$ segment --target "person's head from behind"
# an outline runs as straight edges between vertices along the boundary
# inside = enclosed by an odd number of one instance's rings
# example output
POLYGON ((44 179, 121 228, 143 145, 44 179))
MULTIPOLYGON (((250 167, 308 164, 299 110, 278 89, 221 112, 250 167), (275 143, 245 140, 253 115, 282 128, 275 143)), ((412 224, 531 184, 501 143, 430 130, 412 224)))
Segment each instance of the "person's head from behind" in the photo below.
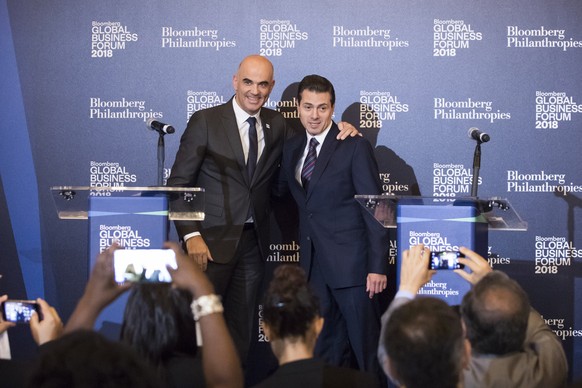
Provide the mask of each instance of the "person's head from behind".
POLYGON ((109 341, 96 332, 82 330, 73 332, 49 343, 42 353, 32 370, 28 383, 28 387, 43 388, 72 387, 95 388, 107 387, 111 388, 132 387, 160 387, 160 381, 145 361, 130 348, 123 344, 109 341))
POLYGON ((470 355, 470 346, 464 338, 464 332, 459 315, 448 305, 443 301, 435 298, 419 297, 396 309, 392 314, 384 331, 384 335, 380 340, 380 346, 384 347, 386 358, 380 361, 385 372, 395 383, 408 388, 422 388, 426 387, 449 388, 457 387, 461 379, 462 369, 467 365, 470 355))
POLYGON ((133 286, 127 301, 121 332, 121 340, 132 347, 154 365, 159 365, 176 353, 195 354, 197 348, 195 322, 190 307, 192 297, 190 293, 171 287, 170 283, 138 283, 133 286))
POLYGON ((481 354, 490 354, 501 355, 522 350, 527 328, 530 307, 527 295, 517 282, 511 279, 501 271, 493 271, 484 277, 464 296, 461 307, 461 314, 467 330, 467 337, 471 343, 473 350, 481 354))
POLYGON ((319 301, 308 284, 303 270, 296 265, 285 264, 276 268, 272 279, 264 299, 263 310, 263 325, 265 332, 268 337, 274 354, 278 357, 288 343, 303 343, 311 352, 315 346, 315 343, 323 325, 323 319, 320 315, 319 308, 319 301))
POLYGON ((310 135, 315 136, 325 131, 330 124, 333 116, 335 103, 335 93, 334 88, 330 81, 323 77, 318 75, 308 75, 303 78, 298 87, 297 104, 297 109, 300 120, 303 126, 310 135))

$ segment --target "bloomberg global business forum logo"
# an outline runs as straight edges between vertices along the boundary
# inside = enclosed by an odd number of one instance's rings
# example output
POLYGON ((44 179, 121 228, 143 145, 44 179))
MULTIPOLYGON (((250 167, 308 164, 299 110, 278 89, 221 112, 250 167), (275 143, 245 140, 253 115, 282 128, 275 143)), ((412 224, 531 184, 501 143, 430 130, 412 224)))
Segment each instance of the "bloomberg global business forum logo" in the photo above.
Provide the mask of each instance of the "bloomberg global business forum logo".
POLYGON ((545 91, 536 91, 535 98, 535 129, 558 129, 561 122, 571 122, 573 113, 582 113, 582 104, 577 103, 572 96, 568 96, 565 92, 545 91))
MULTIPOLYGON (((104 161, 91 161, 89 169, 90 177, 90 187, 123 187, 127 184, 135 184, 137 181, 137 175, 129 171, 127 167, 118 162, 104 161)), ((111 196, 111 192, 103 190, 91 191, 90 196, 111 196)))
POLYGON ((123 25, 119 22, 105 21, 101 22, 93 21, 91 27, 91 58, 109 58, 113 57, 114 52, 126 49, 128 43, 137 42, 139 37, 137 33, 131 32, 127 26, 123 25))
POLYGON ((192 114, 199 110, 210 108, 219 105, 224 104, 226 101, 224 96, 215 91, 203 90, 188 90, 186 93, 186 120, 188 121, 192 114))
POLYGON ((286 50, 295 49, 298 42, 306 41, 310 38, 308 32, 302 31, 296 24, 291 22, 291 20, 282 20, 276 19, 272 20, 268 19, 261 19, 260 24, 259 55, 270 57, 277 56, 282 56, 286 50))
POLYGON ((464 20, 460 20, 448 19, 449 20, 434 19, 433 34, 433 56, 438 57, 453 57, 457 55, 459 51, 469 49, 471 41, 481 41, 483 37, 482 33, 473 29, 470 24, 466 24, 464 20))

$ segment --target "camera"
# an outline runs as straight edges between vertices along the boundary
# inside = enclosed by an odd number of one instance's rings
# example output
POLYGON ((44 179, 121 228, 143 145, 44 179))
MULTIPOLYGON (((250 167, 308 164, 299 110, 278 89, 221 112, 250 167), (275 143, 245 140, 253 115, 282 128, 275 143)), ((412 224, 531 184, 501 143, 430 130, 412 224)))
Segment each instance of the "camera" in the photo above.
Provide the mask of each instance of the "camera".
POLYGON ((114 263, 115 281, 120 284, 127 282, 171 282, 172 280, 167 268, 168 264, 172 268, 176 269, 177 265, 174 251, 170 249, 118 249, 114 251, 114 263))
POLYGON ((459 252, 455 251, 441 251, 439 252, 431 252, 431 258, 429 262, 429 269, 434 270, 446 270, 463 269, 464 265, 458 262, 459 257, 464 257, 464 255, 459 252))
POLYGON ((39 304, 32 300, 7 300, 2 303, 2 316, 4 321, 13 322, 19 324, 28 324, 34 311, 39 315, 39 319, 41 319, 40 309, 39 304))

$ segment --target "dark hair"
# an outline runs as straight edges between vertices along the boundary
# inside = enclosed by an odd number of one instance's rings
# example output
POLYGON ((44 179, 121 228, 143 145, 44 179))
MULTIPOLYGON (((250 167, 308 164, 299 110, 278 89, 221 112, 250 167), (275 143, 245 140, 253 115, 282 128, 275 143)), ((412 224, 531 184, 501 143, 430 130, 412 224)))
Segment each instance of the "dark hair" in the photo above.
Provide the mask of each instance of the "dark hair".
POLYGON ((330 93, 331 101, 332 106, 335 105, 335 91, 333 86, 331 82, 327 79, 321 76, 313 74, 311 75, 305 76, 299 84, 298 89, 297 99, 299 104, 301 102, 302 92, 307 89, 307 90, 318 93, 330 93))
POLYGON ((395 377, 408 388, 422 388, 426 387, 447 388, 455 388, 460 380, 464 347, 463 329, 459 315, 448 305, 444 301, 429 297, 418 297, 410 302, 401 306, 394 311, 387 322, 381 342, 393 366, 395 377))
POLYGON ((466 326, 467 337, 471 343, 473 351, 483 354, 492 354, 501 355, 522 350, 527 328, 530 309, 529 300, 526 293, 516 282, 500 271, 493 271, 484 277, 464 296, 461 307, 461 313, 466 326))
POLYGON ((319 309, 319 301, 309 286, 306 279, 304 271, 296 265, 290 264, 285 264, 277 267, 264 299, 263 312, 263 316, 264 322, 268 325, 271 330, 271 336, 278 339, 294 337, 304 337, 309 328, 313 323, 314 319, 320 316, 319 309))
POLYGON ((100 388, 135 387, 158 387, 163 386, 161 382, 142 359, 130 348, 123 344, 109 341, 94 331, 80 330, 64 336, 43 346, 40 357, 34 364, 27 387, 55 388, 66 387, 100 388))
POLYGON ((126 305, 121 332, 121 340, 132 347, 153 365, 159 366, 177 352, 194 355, 197 348, 195 322, 190 307, 192 296, 188 292, 173 288, 167 283, 141 283, 133 286, 126 305))

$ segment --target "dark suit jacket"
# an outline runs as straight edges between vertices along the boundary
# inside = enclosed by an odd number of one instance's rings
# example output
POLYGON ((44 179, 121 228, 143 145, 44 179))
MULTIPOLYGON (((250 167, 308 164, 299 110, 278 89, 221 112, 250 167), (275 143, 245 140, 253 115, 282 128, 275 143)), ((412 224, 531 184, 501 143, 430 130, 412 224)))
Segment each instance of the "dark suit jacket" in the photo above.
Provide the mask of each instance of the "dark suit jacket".
POLYGON ((366 284, 367 273, 387 274, 388 233, 353 197, 357 194, 381 194, 381 185, 377 166, 371 145, 362 137, 349 137, 342 141, 337 140, 338 126, 334 123, 323 142, 307 192, 295 178, 295 170, 305 148, 307 139, 304 133, 289 140, 284 147, 280 185, 288 188, 297 203, 300 215, 300 263, 308 275, 311 267, 313 247, 317 253, 318 262, 329 286, 336 288, 366 284))
POLYGON ((278 170, 286 129, 285 121, 281 113, 265 108, 261 109, 260 116, 264 132, 265 146, 256 168, 252 181, 247 177, 243 150, 231 100, 225 104, 196 112, 192 115, 182 136, 179 149, 167 185, 178 187, 200 187, 205 189, 205 220, 200 222, 176 222, 176 227, 180 237, 198 230, 204 239, 215 262, 220 263, 229 262, 233 257, 247 217, 249 206, 253 207, 254 221, 264 256, 268 242, 270 201, 273 179, 278 170))

